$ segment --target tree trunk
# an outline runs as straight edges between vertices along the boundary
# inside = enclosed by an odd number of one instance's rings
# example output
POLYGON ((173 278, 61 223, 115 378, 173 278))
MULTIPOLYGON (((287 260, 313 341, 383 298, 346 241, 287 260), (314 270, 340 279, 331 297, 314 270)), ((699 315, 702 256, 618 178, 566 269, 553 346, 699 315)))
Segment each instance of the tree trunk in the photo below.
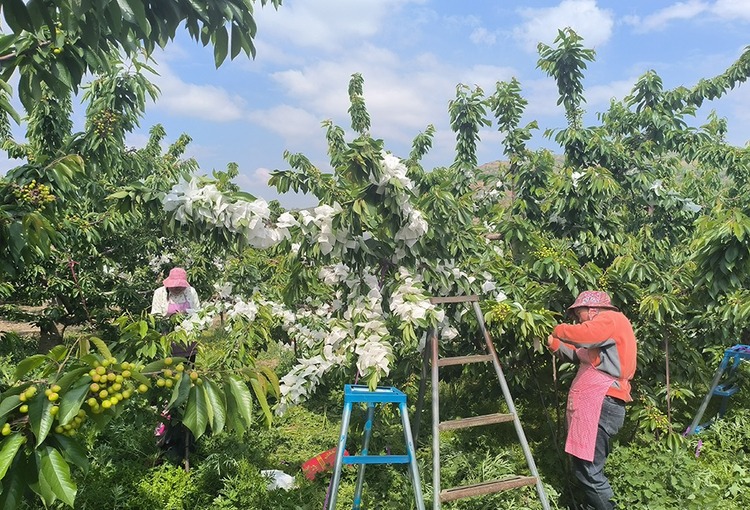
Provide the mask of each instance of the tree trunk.
POLYGON ((48 353, 53 347, 62 343, 63 337, 55 322, 51 320, 44 320, 40 322, 40 327, 41 331, 38 346, 38 352, 44 354, 48 353))

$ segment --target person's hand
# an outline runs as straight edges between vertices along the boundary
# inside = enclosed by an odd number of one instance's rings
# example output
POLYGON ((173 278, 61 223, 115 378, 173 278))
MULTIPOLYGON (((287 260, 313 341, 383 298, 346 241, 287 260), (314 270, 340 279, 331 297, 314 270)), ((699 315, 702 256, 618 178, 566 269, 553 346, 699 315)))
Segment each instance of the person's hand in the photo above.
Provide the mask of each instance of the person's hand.
POLYGON ((548 337, 547 342, 547 347, 550 349, 552 349, 552 345, 554 341, 555 337, 551 333, 548 337))

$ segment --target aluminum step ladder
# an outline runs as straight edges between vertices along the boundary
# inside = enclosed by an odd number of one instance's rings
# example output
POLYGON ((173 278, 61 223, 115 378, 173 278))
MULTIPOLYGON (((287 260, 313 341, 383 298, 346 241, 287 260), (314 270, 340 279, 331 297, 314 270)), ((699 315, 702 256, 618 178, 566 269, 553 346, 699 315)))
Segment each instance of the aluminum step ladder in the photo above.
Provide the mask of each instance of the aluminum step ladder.
POLYGON ((708 392, 697 412, 686 434, 690 435, 698 433, 711 425, 715 419, 720 418, 725 414, 728 406, 729 397, 739 390, 739 386, 733 377, 736 373, 738 367, 743 360, 750 360, 750 345, 736 345, 725 350, 723 358, 715 374, 708 392), (711 400, 714 396, 722 398, 717 416, 706 422, 701 424, 701 420, 711 400))
POLYGON ((328 510, 335 510, 342 468, 346 464, 358 464, 359 468, 352 509, 360 510, 366 464, 408 464, 411 481, 413 486, 415 502, 417 510, 425 510, 416 456, 414 442, 412 438, 408 412, 406 394, 394 387, 377 387, 373 392, 365 385, 345 385, 343 415, 334 468, 328 510), (406 447, 406 455, 370 455, 368 451, 374 418, 375 404, 396 404, 399 409, 403 428, 406 447), (344 455, 348 433, 348 429, 353 407, 356 403, 365 403, 367 407, 367 416, 364 429, 362 450, 360 455, 344 455))
POLYGON ((492 494, 516 488, 535 485, 538 497, 544 510, 549 510, 550 506, 527 441, 494 346, 486 328, 478 297, 474 295, 461 296, 437 297, 430 298, 433 304, 454 304, 471 303, 484 339, 485 354, 440 358, 438 334, 436 330, 430 331, 423 353, 423 364, 413 434, 415 441, 418 437, 421 413, 423 407, 427 374, 427 365, 431 367, 432 425, 433 477, 433 510, 440 510, 441 503, 472 497, 492 494), (513 422, 517 436, 522 448, 530 474, 529 476, 516 475, 493 481, 441 490, 440 457, 440 432, 499 423, 513 422), (492 363, 501 387, 506 404, 509 412, 444 421, 440 422, 439 403, 439 367, 462 365, 470 363, 492 363))

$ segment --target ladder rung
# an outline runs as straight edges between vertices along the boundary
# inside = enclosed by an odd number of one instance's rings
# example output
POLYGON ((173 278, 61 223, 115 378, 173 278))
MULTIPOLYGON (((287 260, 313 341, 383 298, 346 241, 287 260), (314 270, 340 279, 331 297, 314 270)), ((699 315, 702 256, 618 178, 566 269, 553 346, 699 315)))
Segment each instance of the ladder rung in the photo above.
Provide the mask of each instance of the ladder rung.
POLYGON ((493 356, 489 354, 484 355, 475 355, 455 357, 450 357, 438 359, 437 364, 438 367, 457 365, 461 365, 465 364, 483 362, 490 362, 493 360, 493 356))
POLYGON ((501 480, 497 480, 488 482, 443 490, 440 494, 440 501, 444 502, 471 497, 495 493, 515 488, 533 485, 537 483, 537 477, 515 476, 514 477, 501 480))
POLYGON ((351 455, 343 457, 343 464, 351 465, 352 464, 403 464, 410 463, 411 459, 409 455, 351 455))
POLYGON ((478 295, 464 295, 460 296, 453 296, 435 297, 431 297, 430 300, 432 304, 453 303, 473 302, 479 300, 478 295))
POLYGON ((438 426, 440 431, 468 428, 478 426, 500 423, 512 421, 516 415, 512 414, 495 413, 486 415, 476 416, 468 418, 458 419, 442 422, 438 426))
POLYGON ((738 392, 739 388, 736 384, 732 385, 728 385, 724 384, 725 385, 719 385, 713 390, 712 394, 716 396, 727 397, 732 395, 738 392))

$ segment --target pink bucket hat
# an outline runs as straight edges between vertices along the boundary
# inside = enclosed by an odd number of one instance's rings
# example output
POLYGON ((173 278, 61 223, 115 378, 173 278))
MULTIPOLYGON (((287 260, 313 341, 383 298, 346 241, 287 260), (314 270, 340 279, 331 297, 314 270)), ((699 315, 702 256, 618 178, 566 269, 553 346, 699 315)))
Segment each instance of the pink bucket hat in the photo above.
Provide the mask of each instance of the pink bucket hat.
POLYGON ((163 282, 164 287, 168 288, 185 287, 185 288, 190 286, 187 281, 187 276, 186 271, 182 268, 176 267, 171 269, 169 275, 163 282))
POLYGON ((581 307, 597 308, 619 310, 611 304, 610 296, 605 291, 594 291, 588 290, 580 293, 575 301, 567 310, 571 311, 581 307))

